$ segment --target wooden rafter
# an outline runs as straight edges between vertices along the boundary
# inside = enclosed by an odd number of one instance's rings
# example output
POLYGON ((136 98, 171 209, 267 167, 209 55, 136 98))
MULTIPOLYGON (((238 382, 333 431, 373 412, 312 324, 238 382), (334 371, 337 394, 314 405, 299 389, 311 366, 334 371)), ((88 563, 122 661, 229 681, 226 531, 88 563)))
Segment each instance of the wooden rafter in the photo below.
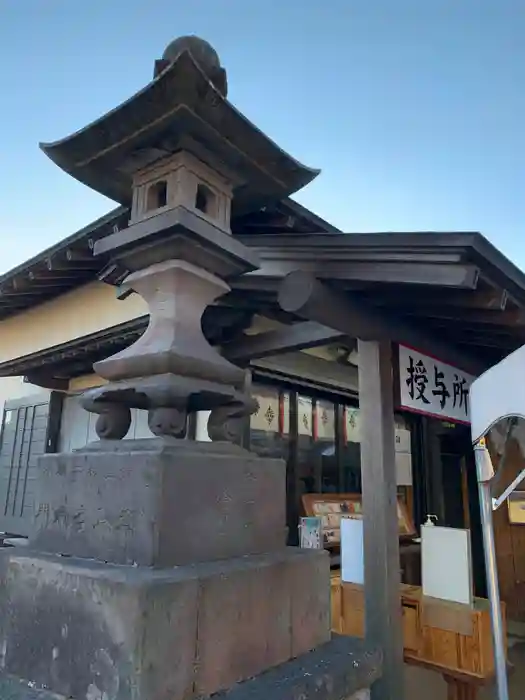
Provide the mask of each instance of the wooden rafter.
POLYGON ((342 333, 329 328, 316 322, 305 321, 284 328, 255 335, 246 336, 224 346, 223 351, 224 355, 232 361, 240 364, 266 357, 313 347, 317 345, 333 342, 343 337, 342 333))
POLYGON ((460 323, 464 325, 474 324, 479 325, 485 325, 497 327, 514 327, 525 326, 525 310, 517 309, 512 309, 503 311, 489 310, 473 310, 456 307, 435 307, 425 309, 421 308, 415 309, 403 309, 403 315, 414 319, 423 318, 443 320, 460 323))
POLYGON ((363 294, 364 299, 378 306, 385 307, 395 306, 408 309, 421 310, 445 307, 461 309, 472 309, 501 311, 507 307, 508 297, 506 290, 469 290, 431 289, 426 291, 421 288, 416 295, 412 289, 395 287, 388 289, 375 289, 363 294))

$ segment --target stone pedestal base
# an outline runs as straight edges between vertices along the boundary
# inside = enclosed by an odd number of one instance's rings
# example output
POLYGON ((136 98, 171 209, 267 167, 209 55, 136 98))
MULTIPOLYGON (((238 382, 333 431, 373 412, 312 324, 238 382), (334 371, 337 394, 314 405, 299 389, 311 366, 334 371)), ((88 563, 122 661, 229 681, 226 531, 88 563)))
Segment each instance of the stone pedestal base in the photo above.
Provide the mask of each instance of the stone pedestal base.
MULTIPOLYGON (((224 700, 287 700, 300 698, 302 700, 370 700, 370 688, 376 679, 380 677, 382 661, 380 653, 369 650, 361 640, 347 637, 333 637, 330 641, 298 659, 294 659, 246 681, 237 684, 227 691, 222 692, 219 697, 224 700)), ((49 691, 35 688, 29 683, 0 672, 0 699, 5 700, 67 700, 63 695, 57 695, 49 691)), ((97 700, 102 696, 98 693, 97 700)))
POLYGON ((232 686, 326 643, 330 639, 329 562, 325 552, 291 548, 272 553, 163 570, 102 564, 96 562, 4 550, 0 557, 0 660, 3 673, 30 682, 32 686, 80 700, 180 700, 207 695, 232 686))
MULTIPOLYGON (((3 700, 70 700, 45 690, 36 690, 29 685, 7 676, 2 676, 0 672, 0 697, 3 700)), ((311 698, 317 700, 340 700, 340 696, 333 693, 326 692, 322 694, 317 689, 309 694, 302 694, 303 700, 308 700, 311 698)), ((265 683, 263 678, 256 679, 261 686, 268 694, 260 693, 260 700, 266 700, 271 697, 274 690, 270 683, 265 683)), ((360 690, 348 697, 344 700, 370 700, 370 691, 367 689, 360 690)), ((254 700, 253 689, 246 684, 243 688, 241 683, 241 688, 244 692, 243 697, 238 700, 254 700)), ((223 696, 224 700, 228 700, 227 696, 223 696)))
POLYGON ((36 534, 32 542, 34 550, 95 559, 112 563, 162 567, 217 560, 281 550, 286 544, 285 488, 286 470, 283 460, 264 459, 233 444, 186 441, 167 438, 96 442, 71 453, 48 454, 39 459, 39 485, 36 508, 36 534))

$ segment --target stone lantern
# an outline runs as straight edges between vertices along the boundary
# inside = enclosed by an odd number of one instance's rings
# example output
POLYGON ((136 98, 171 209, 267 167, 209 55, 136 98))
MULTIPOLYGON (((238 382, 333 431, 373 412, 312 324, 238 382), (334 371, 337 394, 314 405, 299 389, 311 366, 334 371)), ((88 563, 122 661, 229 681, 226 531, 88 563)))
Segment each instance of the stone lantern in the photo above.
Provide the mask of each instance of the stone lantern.
POLYGON ((318 172, 304 167, 281 150, 227 101, 227 76, 213 47, 194 36, 173 41, 155 66, 154 79, 139 93, 85 128, 42 149, 62 169, 91 188, 130 208, 129 226, 95 243, 94 256, 103 254, 124 279, 124 287, 141 295, 149 305, 150 319, 146 333, 130 347, 95 364, 94 369, 107 383, 82 395, 85 409, 98 415, 96 430, 99 440, 71 453, 48 454, 41 458, 35 534, 30 552, 5 558, 1 627, 4 671, 61 696, 90 700, 185 700, 226 690, 321 646, 325 655, 330 645, 330 595, 326 552, 285 547, 285 465, 281 460, 263 459, 236 445, 240 419, 258 406, 247 390, 244 371, 228 362, 202 335, 201 318, 205 308, 229 290, 228 281, 258 267, 256 256, 230 234, 231 211, 249 212, 288 196, 312 180, 318 172), (186 440, 187 415, 202 410, 210 411, 208 429, 212 442, 186 440), (123 440, 130 426, 132 408, 147 411, 151 439, 123 440))

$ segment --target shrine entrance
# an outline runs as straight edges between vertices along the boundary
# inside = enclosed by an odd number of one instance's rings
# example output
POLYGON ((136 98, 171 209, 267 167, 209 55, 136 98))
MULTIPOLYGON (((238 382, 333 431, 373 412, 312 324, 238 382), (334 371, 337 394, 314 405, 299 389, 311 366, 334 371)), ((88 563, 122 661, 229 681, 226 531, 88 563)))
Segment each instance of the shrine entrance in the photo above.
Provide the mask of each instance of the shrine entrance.
POLYGON ((449 527, 469 529, 471 534, 471 548, 475 596, 486 598, 486 581, 480 513, 479 497, 474 459, 471 443, 470 431, 467 426, 446 424, 440 426, 441 430, 439 435, 442 478, 444 513, 443 524, 449 527))

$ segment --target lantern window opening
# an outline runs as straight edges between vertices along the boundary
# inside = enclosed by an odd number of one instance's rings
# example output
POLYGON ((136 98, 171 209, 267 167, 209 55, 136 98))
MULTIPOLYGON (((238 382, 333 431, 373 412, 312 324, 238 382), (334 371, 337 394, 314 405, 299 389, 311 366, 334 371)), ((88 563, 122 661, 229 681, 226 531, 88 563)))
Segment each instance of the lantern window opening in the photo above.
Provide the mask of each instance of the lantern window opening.
POLYGON ((200 211, 209 216, 214 215, 215 201, 215 195, 210 188, 200 182, 197 187, 195 199, 195 208, 200 211))
POLYGON ((167 205, 167 180, 159 180, 150 186, 147 193, 147 211, 150 211, 161 208, 167 205))

